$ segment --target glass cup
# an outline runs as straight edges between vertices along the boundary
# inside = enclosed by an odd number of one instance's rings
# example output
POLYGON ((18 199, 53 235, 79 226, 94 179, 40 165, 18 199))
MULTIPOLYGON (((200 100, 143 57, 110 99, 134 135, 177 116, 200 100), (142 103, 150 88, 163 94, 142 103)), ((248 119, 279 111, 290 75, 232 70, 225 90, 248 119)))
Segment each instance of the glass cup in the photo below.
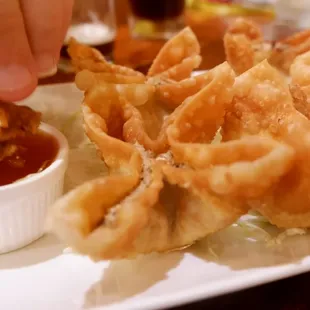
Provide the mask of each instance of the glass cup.
POLYGON ((71 37, 73 37, 81 43, 95 47, 101 51, 105 56, 111 56, 111 55, 116 34, 116 20, 115 15, 114 0, 75 0, 72 17, 71 24, 68 30, 64 44, 66 45, 71 37))
POLYGON ((280 40, 294 33, 310 28, 310 2, 307 0, 276 0, 275 3, 276 16, 276 20, 274 24, 274 37, 276 40, 280 40))
POLYGON ((128 21, 131 34, 134 38, 159 39, 169 39, 182 29, 185 25, 184 18, 185 0, 129 0, 130 12, 128 21))

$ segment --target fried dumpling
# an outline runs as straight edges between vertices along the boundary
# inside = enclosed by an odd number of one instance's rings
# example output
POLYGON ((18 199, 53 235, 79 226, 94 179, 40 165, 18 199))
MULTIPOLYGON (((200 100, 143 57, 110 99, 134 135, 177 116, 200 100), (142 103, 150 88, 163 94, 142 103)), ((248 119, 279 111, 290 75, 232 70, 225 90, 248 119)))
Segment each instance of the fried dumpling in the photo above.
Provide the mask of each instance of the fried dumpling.
MULTIPOLYGON (((225 119, 225 111, 231 104, 233 96, 234 74, 229 65, 226 63, 210 71, 207 84, 195 94, 187 99, 175 110, 170 114, 165 132, 168 149, 158 154, 147 149, 138 138, 134 140, 128 139, 126 132, 130 128, 125 124, 130 120, 134 123, 139 121, 130 113, 130 118, 126 118, 127 110, 136 108, 125 95, 124 103, 111 100, 107 108, 100 109, 98 90, 102 86, 94 84, 93 89, 88 89, 83 105, 83 111, 86 133, 95 144, 109 169, 109 175, 86 183, 75 189, 62 198, 52 207, 49 218, 49 226, 60 238, 80 253, 88 255, 94 260, 126 258, 152 252, 162 252, 190 245, 196 241, 229 225, 248 210, 247 199, 265 191, 286 173, 294 154, 290 147, 282 144, 270 138, 254 138, 216 144, 211 143, 225 119), (276 169, 269 169, 280 157, 281 162, 276 169), (255 180, 264 173, 264 179, 261 183, 255 180), (254 168, 253 174, 248 173, 254 168), (117 113, 112 110, 117 109, 117 113)), ((141 133, 132 131, 136 136, 141 133)))
POLYGON ((224 37, 224 44, 227 62, 228 61, 238 75, 243 73, 262 61, 266 59, 270 62, 269 63, 280 71, 285 75, 289 75, 290 68, 296 57, 310 51, 310 31, 306 30, 295 34, 275 43, 274 45, 264 40, 262 32, 257 24, 246 18, 237 18, 228 28, 224 37))
POLYGON ((178 81, 188 78, 191 74, 193 70, 199 66, 201 60, 200 51, 200 46, 195 35, 189 27, 186 27, 164 45, 153 62, 148 72, 147 77, 162 77, 178 81))
POLYGON ((248 70, 261 61, 269 57, 269 55, 271 52, 271 45, 263 41, 263 35, 259 27, 255 23, 250 20, 243 18, 237 18, 235 22, 229 27, 224 37, 224 44, 226 56, 227 60, 234 70, 238 75, 248 70))
POLYGON ((290 74, 291 80, 290 89, 294 102, 295 108, 309 119, 310 119, 310 80, 309 76, 310 72, 310 51, 299 56, 295 59, 290 67, 290 74))
MULTIPOLYGON (((310 204, 308 192, 310 179, 309 161, 310 151, 310 121, 295 108, 288 86, 283 76, 275 69, 270 66, 267 61, 263 61, 237 78, 235 84, 235 95, 230 111, 226 114, 223 129, 223 139, 227 141, 249 136, 257 135, 270 137, 290 147, 295 154, 294 159, 290 164, 290 168, 285 175, 262 196, 249 202, 250 206, 261 213, 273 224, 279 227, 289 228, 310 226, 310 204)), ((282 164, 280 159, 275 161, 272 169, 276 169, 277 165, 282 164)))
POLYGON ((310 30, 304 30, 277 42, 276 43, 272 50, 272 52, 268 60, 272 65, 281 70, 288 75, 291 66, 296 57, 305 53, 310 50, 310 30))

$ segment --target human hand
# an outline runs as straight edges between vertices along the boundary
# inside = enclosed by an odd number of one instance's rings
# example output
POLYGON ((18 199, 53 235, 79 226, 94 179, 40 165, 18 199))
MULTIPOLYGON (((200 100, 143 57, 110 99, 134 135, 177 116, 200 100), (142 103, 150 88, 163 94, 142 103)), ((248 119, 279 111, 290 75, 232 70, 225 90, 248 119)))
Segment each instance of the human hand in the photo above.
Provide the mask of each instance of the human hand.
POLYGON ((37 85, 38 78, 51 75, 56 72, 60 51, 71 17, 72 8, 74 0, 0 0, 0 100, 13 101, 20 100, 26 97, 32 93, 37 85))

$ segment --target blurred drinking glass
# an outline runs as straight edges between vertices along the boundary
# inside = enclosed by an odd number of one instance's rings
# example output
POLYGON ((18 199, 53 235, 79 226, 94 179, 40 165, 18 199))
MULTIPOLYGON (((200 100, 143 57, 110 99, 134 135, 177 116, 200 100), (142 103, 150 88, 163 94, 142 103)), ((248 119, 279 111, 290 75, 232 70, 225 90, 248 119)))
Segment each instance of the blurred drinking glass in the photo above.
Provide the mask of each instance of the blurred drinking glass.
POLYGON ((276 16, 276 20, 274 26, 274 35, 275 39, 279 40, 292 34, 310 28, 310 0, 276 0, 275 3, 276 16))
POLYGON ((65 46, 70 38, 73 37, 81 43, 95 47, 101 51, 104 55, 109 56, 111 55, 116 33, 116 24, 115 15, 114 0, 75 0, 73 11, 71 24, 67 33, 65 41, 65 46))
POLYGON ((138 38, 169 39, 184 27, 184 18, 185 0, 129 0, 131 13, 128 20, 131 33, 133 37, 138 38))

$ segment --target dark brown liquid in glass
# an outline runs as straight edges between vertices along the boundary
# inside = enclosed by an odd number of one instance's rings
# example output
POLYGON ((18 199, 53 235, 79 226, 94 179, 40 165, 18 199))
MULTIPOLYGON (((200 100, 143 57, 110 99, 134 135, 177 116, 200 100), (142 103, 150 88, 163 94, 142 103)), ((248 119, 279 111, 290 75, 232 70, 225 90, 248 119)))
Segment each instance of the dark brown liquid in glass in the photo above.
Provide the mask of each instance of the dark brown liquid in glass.
POLYGON ((0 161, 0 186, 10 184, 31 174, 36 173, 45 169, 51 164, 56 157, 59 149, 58 141, 52 136, 44 132, 40 131, 36 134, 18 138, 10 142, 18 146, 18 150, 13 156, 5 158, 4 160, 0 161))
POLYGON ((147 19, 155 21, 159 21, 167 19, 172 19, 177 17, 181 15, 184 9, 185 4, 185 0, 130 0, 131 9, 134 15, 138 17, 143 19, 147 19))

